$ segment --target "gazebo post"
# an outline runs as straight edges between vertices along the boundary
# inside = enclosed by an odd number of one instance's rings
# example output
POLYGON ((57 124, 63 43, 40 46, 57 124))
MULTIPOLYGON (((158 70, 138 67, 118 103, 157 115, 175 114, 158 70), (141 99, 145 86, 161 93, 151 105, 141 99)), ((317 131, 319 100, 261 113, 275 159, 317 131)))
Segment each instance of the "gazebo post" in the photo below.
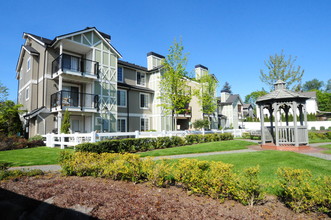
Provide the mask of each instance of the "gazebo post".
POLYGON ((294 130, 294 134, 295 146, 297 147, 299 146, 298 139, 298 133, 297 118, 297 103, 295 100, 293 103, 293 114, 294 130))
POLYGON ((273 139, 273 143, 275 143, 275 138, 274 131, 273 127, 274 129, 273 122, 273 112, 274 112, 272 108, 272 105, 269 105, 269 110, 270 120, 271 132, 270 132, 273 139))
POLYGON ((279 138, 278 123, 278 105, 277 103, 273 103, 273 107, 275 116, 274 118, 275 118, 275 142, 274 142, 276 146, 279 146, 279 138))
POLYGON ((263 111, 264 109, 262 105, 259 105, 260 110, 261 126, 261 134, 262 144, 265 144, 265 131, 264 122, 264 118, 263 111))

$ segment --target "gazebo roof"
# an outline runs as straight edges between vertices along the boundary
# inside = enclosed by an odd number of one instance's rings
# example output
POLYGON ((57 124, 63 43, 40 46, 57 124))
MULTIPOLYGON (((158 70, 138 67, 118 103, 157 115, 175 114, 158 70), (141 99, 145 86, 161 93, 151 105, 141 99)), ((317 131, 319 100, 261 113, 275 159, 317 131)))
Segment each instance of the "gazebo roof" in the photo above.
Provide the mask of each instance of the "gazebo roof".
POLYGON ((258 98, 256 102, 257 103, 272 100, 282 100, 287 99, 285 100, 302 99, 309 99, 310 97, 303 95, 299 93, 288 90, 285 86, 286 83, 284 81, 280 80, 279 80, 274 84, 275 90, 265 95, 258 98))

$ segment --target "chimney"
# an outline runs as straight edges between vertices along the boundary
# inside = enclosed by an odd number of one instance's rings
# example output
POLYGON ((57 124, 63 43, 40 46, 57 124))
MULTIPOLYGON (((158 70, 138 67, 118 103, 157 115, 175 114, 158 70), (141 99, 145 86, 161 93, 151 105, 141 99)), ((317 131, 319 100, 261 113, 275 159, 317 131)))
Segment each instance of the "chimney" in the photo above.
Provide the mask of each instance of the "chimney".
POLYGON ((149 70, 153 69, 162 65, 162 60, 166 58, 165 57, 161 55, 154 52, 150 52, 148 53, 147 54, 147 69, 149 70))
POLYGON ((199 64, 195 66, 195 77, 196 79, 200 79, 203 75, 208 73, 208 68, 200 64, 199 64))
POLYGON ((221 102, 226 102, 230 95, 230 93, 225 92, 221 92, 221 102))

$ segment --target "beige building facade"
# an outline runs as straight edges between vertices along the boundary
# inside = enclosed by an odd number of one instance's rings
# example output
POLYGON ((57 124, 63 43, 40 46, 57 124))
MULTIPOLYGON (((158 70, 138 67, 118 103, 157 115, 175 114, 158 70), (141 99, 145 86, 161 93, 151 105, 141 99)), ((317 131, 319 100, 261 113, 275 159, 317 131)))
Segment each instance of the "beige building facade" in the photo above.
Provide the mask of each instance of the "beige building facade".
MULTIPOLYGON (((16 69, 18 84, 18 103, 22 105, 26 113, 21 117, 27 137, 31 137, 38 134, 42 135, 53 132, 59 133, 65 111, 70 111, 70 133, 76 132, 85 133, 93 131, 104 132, 120 132, 157 130, 155 131, 170 130, 174 128, 172 117, 164 114, 158 98, 162 93, 159 88, 161 77, 163 56, 153 52, 147 53, 147 68, 120 60, 123 56, 111 45, 111 37, 93 27, 89 27, 83 30, 57 36, 52 40, 28 33, 22 34, 25 41, 21 49, 16 69)), ((184 130, 193 129, 192 123, 196 120, 204 118, 199 102, 194 95, 185 112, 177 116, 177 129, 184 130)), ((194 80, 187 79, 189 86, 193 89, 197 88, 199 83, 194 80)), ((204 66, 198 65, 195 70, 198 77, 203 71, 207 71, 204 66)))

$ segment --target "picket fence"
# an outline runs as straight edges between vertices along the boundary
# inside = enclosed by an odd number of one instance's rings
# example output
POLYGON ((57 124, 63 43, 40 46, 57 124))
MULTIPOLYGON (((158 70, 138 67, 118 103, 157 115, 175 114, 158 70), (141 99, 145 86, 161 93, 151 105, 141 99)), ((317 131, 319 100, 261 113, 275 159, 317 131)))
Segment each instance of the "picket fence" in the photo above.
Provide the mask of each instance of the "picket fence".
POLYGON ((132 132, 124 132, 102 133, 98 133, 94 131, 90 133, 85 133, 63 134, 57 134, 51 133, 44 135, 46 139, 45 143, 47 147, 56 147, 60 146, 62 150, 66 147, 70 147, 82 143, 86 143, 88 142, 93 143, 104 140, 108 140, 115 139, 120 137, 125 138, 140 138, 153 137, 151 138, 164 137, 179 136, 184 137, 191 134, 199 134, 224 133, 232 133, 236 137, 241 137, 243 132, 249 132, 252 130, 242 129, 232 129, 230 130, 218 130, 204 131, 206 130, 198 131, 173 131, 151 132, 142 132, 138 131, 132 132))

